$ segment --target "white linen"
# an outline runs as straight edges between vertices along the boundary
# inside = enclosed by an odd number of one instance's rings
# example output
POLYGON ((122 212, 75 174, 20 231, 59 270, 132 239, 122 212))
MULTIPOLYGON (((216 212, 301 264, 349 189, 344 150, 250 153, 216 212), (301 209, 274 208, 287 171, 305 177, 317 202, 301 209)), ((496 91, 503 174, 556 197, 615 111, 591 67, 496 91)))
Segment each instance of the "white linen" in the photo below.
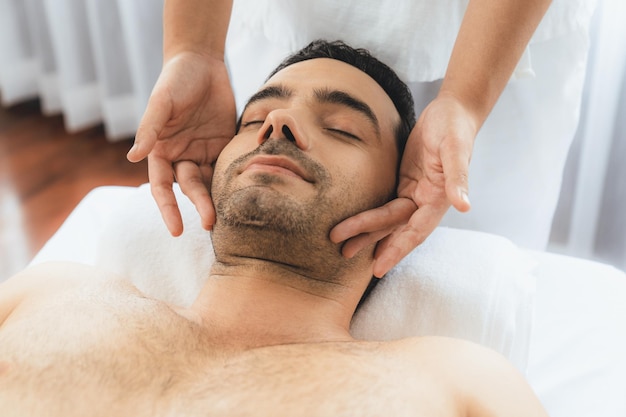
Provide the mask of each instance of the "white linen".
POLYGON ((105 226, 108 222, 112 213, 129 197, 134 194, 134 188, 123 186, 105 186, 96 188, 87 194, 74 209, 53 236, 46 242, 42 248, 30 262, 30 266, 51 261, 65 261, 76 262, 95 266, 98 250, 98 242, 105 226))
POLYGON ((537 293, 535 299, 535 322, 531 339, 527 377, 551 417, 589 417, 593 416, 612 417, 626 417, 626 273, 609 266, 578 258, 532 251, 530 255, 538 261, 539 266, 535 272, 537 276, 537 293))
MULTIPOLYGON (((528 346, 528 361, 527 374, 529 382, 552 417, 624 417, 626 413, 626 331, 626 274, 613 268, 594 262, 543 252, 521 250, 523 254, 538 264, 533 273, 537 278, 532 332, 528 346)), ((31 262, 33 264, 56 260, 72 261, 95 265, 99 250, 98 245, 105 226, 110 224, 112 213, 121 211, 128 201, 138 194, 134 187, 99 187, 85 197, 60 228, 31 262)), ((186 228, 197 227, 187 220, 186 228)), ((119 246, 118 251, 128 250, 125 246, 119 246)), ((109 229, 108 234, 117 232, 109 229)))
POLYGON ((532 325, 533 300, 535 289, 535 276, 531 272, 535 264, 507 239, 484 233, 440 227, 419 247, 411 253, 386 275, 354 318, 351 330, 355 337, 373 340, 390 340, 415 336, 438 335, 466 339, 489 347, 503 354, 523 372, 526 368, 529 342, 532 325))
MULTIPOLYGON (((523 372, 526 366, 532 319, 532 300, 534 292, 534 277, 529 270, 535 265, 506 239, 482 233, 440 228, 421 246, 385 277, 356 315, 351 329, 356 338, 386 340, 412 336, 437 335, 456 337, 482 344, 502 353, 523 372)), ((96 232, 97 246, 80 243, 81 250, 95 250, 96 258, 88 259, 79 252, 79 261, 97 265, 128 278, 146 295, 181 305, 191 304, 207 277, 214 258, 209 233, 202 230, 197 213, 188 199, 176 188, 177 197, 185 224, 185 231, 179 239, 171 237, 165 227, 147 186, 135 189, 105 187, 92 193, 85 200, 92 200, 93 209, 80 205, 76 212, 95 212, 89 215, 73 214, 66 228, 73 228, 73 233, 84 233, 84 224, 78 226, 76 220, 100 224, 96 232), (102 202, 99 193, 103 195, 112 212, 102 218, 102 202)), ((37 263, 56 257, 68 260, 61 252, 51 256, 38 256, 37 263)))

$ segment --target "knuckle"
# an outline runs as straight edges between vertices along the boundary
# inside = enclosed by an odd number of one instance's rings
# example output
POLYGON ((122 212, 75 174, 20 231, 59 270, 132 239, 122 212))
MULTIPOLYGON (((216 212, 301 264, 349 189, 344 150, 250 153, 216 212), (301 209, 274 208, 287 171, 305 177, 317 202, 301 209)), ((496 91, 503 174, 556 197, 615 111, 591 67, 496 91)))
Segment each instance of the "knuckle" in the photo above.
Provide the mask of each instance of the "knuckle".
POLYGON ((151 188, 151 193, 154 199, 158 202, 160 206, 171 205, 173 204, 169 200, 171 190, 168 190, 168 188, 162 185, 152 185, 151 188))

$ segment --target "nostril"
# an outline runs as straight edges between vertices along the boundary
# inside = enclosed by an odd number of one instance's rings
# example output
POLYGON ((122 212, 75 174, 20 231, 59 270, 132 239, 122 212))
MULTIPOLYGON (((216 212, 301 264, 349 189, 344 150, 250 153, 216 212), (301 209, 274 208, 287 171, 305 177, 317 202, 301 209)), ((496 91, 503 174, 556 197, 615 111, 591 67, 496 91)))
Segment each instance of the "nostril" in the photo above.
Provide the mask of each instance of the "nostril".
POLYGON ((263 136, 264 141, 265 140, 269 139, 271 134, 272 134, 273 130, 273 126, 270 125, 269 127, 263 136))
POLYGON ((283 125, 282 130, 282 132, 288 140, 292 142, 296 142, 296 138, 288 127, 289 126, 283 125))

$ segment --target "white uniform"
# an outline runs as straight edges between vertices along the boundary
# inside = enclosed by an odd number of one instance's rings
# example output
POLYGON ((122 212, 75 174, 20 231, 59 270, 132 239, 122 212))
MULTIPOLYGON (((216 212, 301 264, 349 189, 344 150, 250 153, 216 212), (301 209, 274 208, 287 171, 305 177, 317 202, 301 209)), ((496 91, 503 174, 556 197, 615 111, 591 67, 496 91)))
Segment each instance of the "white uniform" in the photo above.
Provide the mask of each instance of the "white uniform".
MULTIPOLYGON (((469 174, 472 210, 464 215, 451 208, 441 225, 489 232, 504 236, 527 248, 545 249, 559 193, 564 165, 577 126, 588 51, 588 31, 596 0, 554 0, 519 63, 511 80, 477 136, 469 174)), ((227 44, 227 57, 239 111, 247 99, 263 82, 268 73, 288 54, 299 49, 315 39, 342 40, 355 47, 364 47, 393 68, 413 90, 417 115, 436 95, 445 71, 468 1, 464 0, 417 1, 413 0, 352 1, 314 0, 235 0, 227 44)))

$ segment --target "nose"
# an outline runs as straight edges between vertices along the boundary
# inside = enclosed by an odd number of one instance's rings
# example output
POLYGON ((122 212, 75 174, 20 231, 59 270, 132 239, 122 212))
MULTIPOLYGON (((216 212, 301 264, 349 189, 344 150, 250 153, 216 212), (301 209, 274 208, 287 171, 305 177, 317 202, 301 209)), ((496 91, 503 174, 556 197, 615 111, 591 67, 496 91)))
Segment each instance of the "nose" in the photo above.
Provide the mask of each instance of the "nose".
POLYGON ((264 123, 259 131, 258 138, 258 143, 261 144, 270 138, 288 140, 293 143, 302 150, 309 150, 309 142, 305 133, 302 128, 304 123, 294 113, 284 109, 277 109, 269 113, 265 119, 264 123))

